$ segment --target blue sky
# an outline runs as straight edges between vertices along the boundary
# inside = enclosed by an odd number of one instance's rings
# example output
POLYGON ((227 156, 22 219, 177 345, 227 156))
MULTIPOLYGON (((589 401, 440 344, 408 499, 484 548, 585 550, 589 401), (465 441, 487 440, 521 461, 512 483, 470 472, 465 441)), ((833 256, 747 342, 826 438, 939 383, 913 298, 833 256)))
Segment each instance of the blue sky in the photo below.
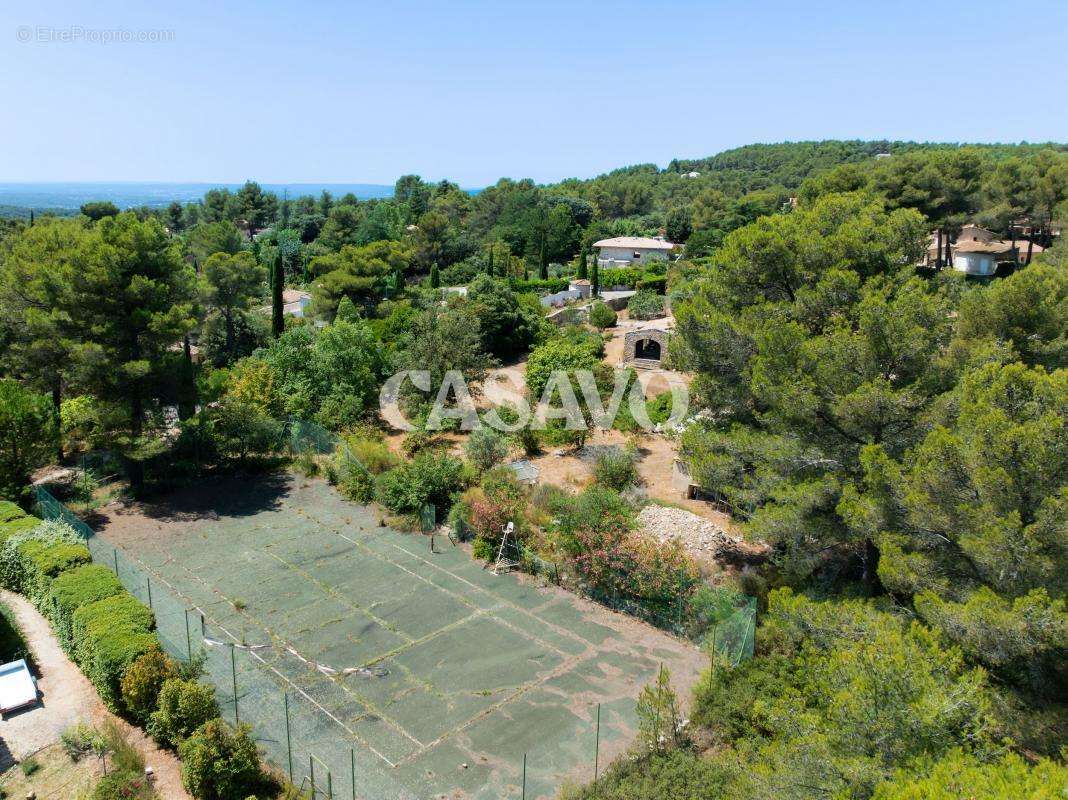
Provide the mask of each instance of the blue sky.
POLYGON ((154 180, 390 183, 407 171, 481 187, 503 175, 547 181, 572 176, 587 177, 621 165, 702 156, 751 142, 823 138, 887 138, 985 141, 1068 140, 1068 1, 1031 2, 719 2, 342 2, 71 2, 45 2, 0 7, 0 72, 4 77, 4 110, 0 114, 0 181, 154 180), (89 31, 173 31, 172 41, 145 43, 87 41, 89 31), (75 25, 84 31, 81 41, 39 41, 60 35, 75 25))

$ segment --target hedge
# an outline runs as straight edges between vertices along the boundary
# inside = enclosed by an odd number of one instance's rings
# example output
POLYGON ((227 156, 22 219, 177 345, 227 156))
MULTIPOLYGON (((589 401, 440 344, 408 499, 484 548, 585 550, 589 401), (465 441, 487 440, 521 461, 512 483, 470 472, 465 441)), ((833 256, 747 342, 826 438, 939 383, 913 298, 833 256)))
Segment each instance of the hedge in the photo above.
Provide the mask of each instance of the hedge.
POLYGON ((30 540, 20 543, 16 548, 21 576, 19 583, 19 591, 28 597, 38 608, 42 607, 54 579, 62 573, 81 565, 91 563, 91 558, 88 548, 83 544, 66 542, 50 543, 37 540, 30 540))
POLYGON ((659 295, 663 295, 666 290, 667 277, 650 277, 648 276, 635 283, 635 289, 640 290, 645 289, 653 292, 659 295))
POLYGON ((119 580, 111 570, 99 565, 85 564, 59 575, 54 581, 42 610, 51 622, 61 644, 67 652, 73 656, 74 652, 73 627, 73 618, 76 611, 84 606, 126 592, 119 580))
POLYGON ((13 504, 7 501, 3 501, 4 508, 0 512, 1 519, 0 524, 0 545, 14 534, 34 528, 41 524, 41 520, 35 517, 26 514, 13 504), (18 511, 17 515, 12 513, 8 506, 12 507, 18 511))
POLYGON ((5 523, 22 518, 27 516, 24 510, 15 503, 7 500, 0 500, 0 523, 5 523))
POLYGON ((536 279, 523 281, 519 280, 515 281, 511 288, 517 293, 528 292, 537 292, 554 293, 566 290, 569 284, 569 278, 550 278, 545 280, 536 279))
POLYGON ((84 673, 94 685, 108 708, 117 713, 122 713, 120 681, 128 666, 149 648, 161 646, 154 630, 154 617, 151 611, 133 596, 124 592, 80 607, 74 612, 72 628, 73 647, 75 658, 84 673))

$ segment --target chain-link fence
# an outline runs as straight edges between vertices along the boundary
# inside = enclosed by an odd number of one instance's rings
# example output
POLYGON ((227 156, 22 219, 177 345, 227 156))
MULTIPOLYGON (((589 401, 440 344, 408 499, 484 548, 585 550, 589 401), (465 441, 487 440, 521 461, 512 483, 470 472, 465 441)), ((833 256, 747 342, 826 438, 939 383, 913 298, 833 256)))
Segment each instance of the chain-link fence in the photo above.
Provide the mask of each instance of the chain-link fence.
MULTIPOLYGON (((171 656, 184 660, 203 654, 205 677, 215 688, 224 719, 248 725, 268 760, 298 786, 315 797, 387 800, 415 798, 413 770, 393 770, 397 757, 382 745, 380 719, 356 712, 335 669, 308 660, 260 627, 247 631, 236 623, 232 599, 188 596, 189 586, 172 584, 164 577, 166 553, 144 555, 146 563, 107 543, 45 489, 38 486, 37 497, 40 517, 65 521, 83 536, 94 561, 113 569, 126 588, 154 611, 160 642, 171 656)), ((755 599, 680 582, 678 601, 653 614, 628 598, 595 597, 607 605, 688 637, 710 650, 717 663, 736 663, 753 655, 756 604, 755 599)), ((289 447, 294 454, 334 455, 364 468, 335 435, 312 423, 292 422, 288 429, 289 447)), ((555 583, 582 589, 559 565, 523 548, 519 554, 525 569, 555 583)), ((589 734, 592 761, 596 766, 601 740, 599 704, 596 717, 575 731, 583 740, 589 734)), ((526 797, 526 789, 512 784, 500 788, 499 796, 526 797)), ((549 788, 542 779, 531 783, 541 792, 549 788)), ((519 754, 515 754, 513 774, 519 772, 519 754)), ((362 675, 345 676, 349 680, 364 680, 362 675)), ((526 784, 526 758, 521 771, 526 784)))
MULTIPOLYGON (((520 542, 516 542, 516 559, 524 571, 588 596, 608 607, 646 621, 662 629, 690 639, 732 664, 751 658, 754 653, 757 604, 756 599, 727 589, 716 589, 681 574, 672 597, 663 598, 652 606, 629 596, 592 591, 559 563, 545 559, 520 542)), ((342 468, 357 469, 370 474, 341 438, 323 427, 308 421, 294 420, 289 423, 289 447, 294 454, 336 455, 342 468)), ((465 528, 470 524, 460 515, 455 518, 456 536, 461 542, 467 539, 465 528)))
POLYGON ((43 487, 35 487, 40 518, 65 521, 83 537, 95 562, 113 569, 126 589, 153 610, 160 642, 169 655, 184 661, 203 654, 205 678, 215 687, 222 717, 233 723, 247 724, 266 757, 299 787, 316 798, 415 798, 409 791, 395 782, 376 763, 380 758, 371 742, 365 741, 329 709, 344 701, 336 684, 327 679, 310 683, 302 673, 322 668, 293 657, 274 641, 247 641, 216 619, 212 609, 191 604, 176 587, 169 585, 146 566, 105 542, 43 487))

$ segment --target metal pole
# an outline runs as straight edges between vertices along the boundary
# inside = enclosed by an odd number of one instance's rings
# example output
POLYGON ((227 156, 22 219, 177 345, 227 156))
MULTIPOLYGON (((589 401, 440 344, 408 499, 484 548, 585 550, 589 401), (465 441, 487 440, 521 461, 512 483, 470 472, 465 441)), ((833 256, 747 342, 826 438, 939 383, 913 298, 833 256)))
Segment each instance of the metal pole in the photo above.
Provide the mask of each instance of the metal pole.
POLYGON ((187 657, 190 662, 192 658, 191 653, 191 637, 189 623, 189 609, 184 609, 185 623, 185 630, 187 642, 187 657))
POLYGON ((350 748, 351 766, 351 780, 352 800, 356 800, 356 787, 355 764, 355 760, 354 749, 350 748))
POLYGON ((284 693, 285 722, 286 728, 288 763, 288 770, 291 784, 293 780, 293 767, 292 750, 290 728, 289 712, 288 693, 284 693))
POLYGON ((231 650, 232 672, 234 703, 235 726, 239 724, 238 699, 236 672, 236 665, 235 646, 231 642, 230 646, 231 650))
POLYGON ((316 797, 315 777, 314 768, 314 757, 309 755, 310 775, 311 790, 312 796, 312 800, 316 797))
POLYGON ((152 592, 151 587, 151 582, 150 578, 146 577, 146 582, 148 598, 148 604, 151 610, 153 610, 152 592))
POLYGON ((595 754, 595 782, 598 778, 599 774, 599 740, 600 728, 601 706, 599 702, 597 706, 596 723, 595 754))
POLYGON ((527 754, 524 752, 523 761, 522 784, 522 796, 523 800, 525 800, 526 796, 526 784, 527 762, 527 754))
POLYGON ((661 711, 662 698, 660 690, 660 682, 663 676, 663 665, 661 661, 657 683, 656 700, 656 719, 654 733, 654 745, 658 754, 660 751, 660 737, 661 721, 660 717, 661 711))
POLYGON ((715 668, 715 662, 717 641, 718 623, 713 628, 712 646, 710 656, 710 672, 708 686, 709 693, 712 691, 713 679, 715 668))

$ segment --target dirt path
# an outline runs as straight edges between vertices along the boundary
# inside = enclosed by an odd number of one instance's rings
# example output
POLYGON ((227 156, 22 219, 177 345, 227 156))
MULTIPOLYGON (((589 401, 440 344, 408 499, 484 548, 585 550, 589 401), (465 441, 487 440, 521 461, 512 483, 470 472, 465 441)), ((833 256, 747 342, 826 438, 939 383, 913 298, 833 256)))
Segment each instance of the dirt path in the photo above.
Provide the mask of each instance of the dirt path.
POLYGON ((33 654, 40 673, 38 684, 41 695, 40 703, 35 707, 0 720, 0 737, 17 760, 59 741, 60 733, 79 722, 98 724, 111 719, 127 734, 129 741, 139 749, 156 776, 156 788, 162 800, 190 800, 180 781, 180 763, 174 754, 161 749, 142 731, 117 717, 105 708, 94 687, 62 650, 47 620, 22 596, 6 591, 0 591, 0 596, 13 611, 33 654))

